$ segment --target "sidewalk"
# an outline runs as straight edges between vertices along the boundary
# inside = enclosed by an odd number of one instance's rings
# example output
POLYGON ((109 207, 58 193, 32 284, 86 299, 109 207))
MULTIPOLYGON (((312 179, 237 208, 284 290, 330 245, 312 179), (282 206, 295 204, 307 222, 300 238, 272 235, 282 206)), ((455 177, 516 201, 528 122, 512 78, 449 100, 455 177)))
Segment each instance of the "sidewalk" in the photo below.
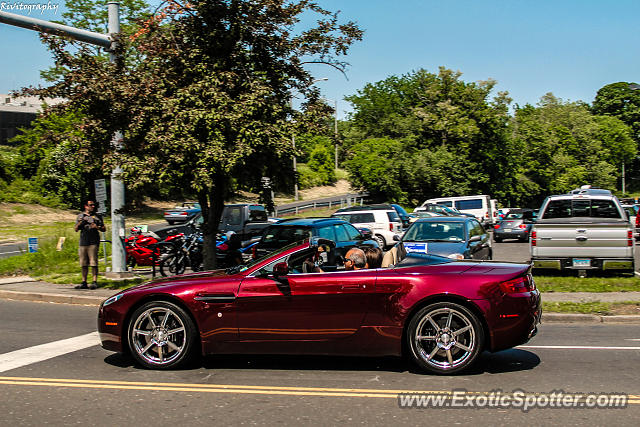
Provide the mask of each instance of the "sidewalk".
MULTIPOLYGON (((120 291, 107 289, 85 290, 74 289, 74 285, 55 284, 37 281, 27 276, 0 278, 0 299, 6 299, 28 301, 98 306, 107 298, 120 291)), ((582 292, 570 293, 553 292, 542 294, 543 301, 554 302, 640 302, 640 292, 625 292, 591 293, 582 292)), ((625 315, 603 316, 591 314, 556 313, 543 313, 543 322, 583 322, 606 323, 640 323, 640 315, 625 315)))

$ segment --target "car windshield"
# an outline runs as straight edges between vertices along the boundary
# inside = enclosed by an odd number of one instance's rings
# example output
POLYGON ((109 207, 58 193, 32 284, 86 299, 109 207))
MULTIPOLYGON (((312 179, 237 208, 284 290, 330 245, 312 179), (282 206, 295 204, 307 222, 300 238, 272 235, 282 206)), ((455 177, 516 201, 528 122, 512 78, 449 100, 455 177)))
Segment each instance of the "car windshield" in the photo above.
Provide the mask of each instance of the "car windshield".
POLYGON ((521 213, 509 213, 506 217, 506 219, 521 219, 523 218, 523 214, 521 213))
POLYGON ((404 236, 403 241, 416 241, 420 242, 435 241, 458 242, 465 240, 464 222, 417 222, 412 225, 404 236))

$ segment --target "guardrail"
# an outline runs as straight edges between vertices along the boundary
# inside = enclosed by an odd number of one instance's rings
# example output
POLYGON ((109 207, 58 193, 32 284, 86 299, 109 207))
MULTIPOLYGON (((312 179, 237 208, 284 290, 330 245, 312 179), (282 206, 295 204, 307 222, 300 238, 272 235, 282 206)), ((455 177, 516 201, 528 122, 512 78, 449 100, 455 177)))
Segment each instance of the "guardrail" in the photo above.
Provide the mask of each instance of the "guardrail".
POLYGON ((336 209, 353 206, 363 205, 365 200, 368 196, 368 193, 359 193, 357 194, 350 194, 314 200, 308 201, 304 201, 281 205, 275 207, 275 215, 276 217, 283 214, 292 213, 297 214, 302 211, 316 209, 326 207, 330 208, 335 207, 336 209))

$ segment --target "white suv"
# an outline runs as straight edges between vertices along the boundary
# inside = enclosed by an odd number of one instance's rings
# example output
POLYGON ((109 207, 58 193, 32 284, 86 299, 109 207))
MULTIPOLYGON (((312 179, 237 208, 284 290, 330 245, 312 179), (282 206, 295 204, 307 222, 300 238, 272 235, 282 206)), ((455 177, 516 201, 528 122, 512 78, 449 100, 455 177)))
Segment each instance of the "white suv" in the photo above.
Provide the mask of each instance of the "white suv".
POLYGON ((399 235, 402 231, 402 222, 395 209, 389 210, 365 210, 357 211, 337 212, 331 215, 349 222, 357 228, 367 228, 371 230, 374 238, 382 249, 395 244, 396 240, 399 240, 399 235))

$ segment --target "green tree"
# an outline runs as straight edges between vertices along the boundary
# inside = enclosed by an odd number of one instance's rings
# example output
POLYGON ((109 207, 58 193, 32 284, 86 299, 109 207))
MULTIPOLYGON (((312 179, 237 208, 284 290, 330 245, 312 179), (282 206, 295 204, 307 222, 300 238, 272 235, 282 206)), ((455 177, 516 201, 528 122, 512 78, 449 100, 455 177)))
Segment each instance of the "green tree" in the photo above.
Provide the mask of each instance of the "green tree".
POLYGON ((510 181, 511 163, 508 158, 512 153, 507 136, 508 108, 510 101, 506 93, 499 93, 493 99, 489 98, 495 86, 495 81, 468 83, 461 80, 461 74, 441 67, 436 75, 422 69, 400 77, 392 76, 380 82, 368 84, 356 94, 345 98, 353 105, 354 111, 350 119, 349 129, 344 133, 345 146, 348 152, 347 169, 354 184, 363 186, 381 198, 417 202, 429 197, 473 193, 487 193, 502 198, 510 181), (379 167, 377 173, 383 175, 378 180, 371 174, 367 174, 368 183, 360 174, 369 170, 364 159, 372 158, 367 145, 372 138, 377 138, 376 146, 370 150, 384 156, 380 138, 392 143, 395 151, 373 163, 379 167))
POLYGON ((549 93, 542 97, 537 107, 529 105, 517 109, 512 124, 512 142, 521 156, 516 176, 519 184, 524 191, 520 192, 520 196, 514 195, 514 203, 538 204, 546 195, 563 193, 584 184, 590 184, 602 188, 615 189, 620 164, 629 162, 635 155, 636 147, 628 127, 616 118, 604 116, 594 116, 586 104, 578 102, 564 102, 549 93))
POLYGON ((352 43, 361 38, 362 31, 352 22, 340 23, 336 14, 326 11, 312 1, 256 0, 208 0, 182 4, 172 1, 157 15, 147 22, 133 39, 120 39, 120 52, 133 48, 140 52, 140 62, 133 64, 122 61, 115 65, 106 64, 82 49, 77 55, 70 55, 66 44, 54 38, 48 39, 58 66, 67 67, 69 71, 59 83, 38 93, 66 97, 69 101, 63 108, 80 109, 86 118, 81 125, 87 138, 79 142, 78 156, 85 162, 102 165, 106 171, 119 164, 122 168, 124 180, 134 188, 156 181, 181 185, 195 192, 203 209, 205 245, 205 267, 215 267, 215 233, 227 194, 246 180, 275 175, 282 159, 291 157, 291 135, 309 131, 314 113, 322 109, 317 88, 312 87, 313 78, 303 65, 309 62, 321 62, 343 70, 346 64, 340 60, 352 43), (304 13, 306 19, 313 13, 318 18, 316 25, 298 32, 292 31, 304 13), (303 101, 305 116, 292 110, 288 101, 294 90, 303 101), (123 144, 112 144, 111 137, 118 130, 124 130, 123 144))

